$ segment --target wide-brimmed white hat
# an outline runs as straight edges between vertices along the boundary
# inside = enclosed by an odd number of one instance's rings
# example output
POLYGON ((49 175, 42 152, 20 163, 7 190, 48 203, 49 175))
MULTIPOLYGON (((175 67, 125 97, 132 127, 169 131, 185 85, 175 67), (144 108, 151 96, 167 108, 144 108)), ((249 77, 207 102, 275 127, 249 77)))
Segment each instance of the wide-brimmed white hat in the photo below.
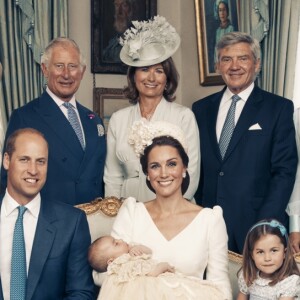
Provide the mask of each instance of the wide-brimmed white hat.
POLYGON ((120 57, 121 61, 130 66, 140 67, 153 65, 164 61, 173 55, 179 47, 180 43, 180 38, 175 29, 168 23, 164 17, 160 16, 155 16, 154 18, 147 21, 132 21, 133 26, 125 31, 123 38, 120 38, 120 44, 123 46, 120 53, 120 57))

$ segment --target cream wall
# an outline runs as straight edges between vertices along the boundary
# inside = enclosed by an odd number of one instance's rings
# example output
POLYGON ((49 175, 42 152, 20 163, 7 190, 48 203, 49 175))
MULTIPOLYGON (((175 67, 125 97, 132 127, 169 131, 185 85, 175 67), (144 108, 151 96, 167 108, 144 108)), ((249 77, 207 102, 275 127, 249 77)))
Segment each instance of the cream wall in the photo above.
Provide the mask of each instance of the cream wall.
MULTIPOLYGON (((181 47, 173 57, 175 61, 181 79, 177 93, 177 102, 190 107, 195 100, 202 98, 221 89, 221 86, 208 87, 204 87, 199 84, 199 71, 198 66, 197 43, 195 12, 195 0, 157 0, 158 4, 158 13, 166 18, 176 29, 182 38, 181 47)), ((91 21, 90 16, 90 0, 69 0, 69 36, 77 42, 87 58, 87 67, 84 78, 78 91, 76 97, 80 102, 91 109, 93 105, 92 101, 93 77, 90 64, 91 58, 91 51, 90 47, 91 43, 90 25, 91 21)), ((126 75, 96 74, 96 87, 100 87, 123 88, 126 83, 126 75)))

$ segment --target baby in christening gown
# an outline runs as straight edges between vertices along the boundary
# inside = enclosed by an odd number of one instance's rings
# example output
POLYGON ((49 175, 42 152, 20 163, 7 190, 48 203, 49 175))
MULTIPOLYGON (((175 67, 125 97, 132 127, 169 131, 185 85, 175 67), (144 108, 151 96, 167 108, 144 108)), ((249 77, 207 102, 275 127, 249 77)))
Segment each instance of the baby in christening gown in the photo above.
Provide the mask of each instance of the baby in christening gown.
POLYGON ((175 269, 166 262, 162 262, 158 263, 151 258, 152 251, 148 247, 141 245, 130 245, 121 240, 117 240, 110 236, 105 236, 98 239, 90 246, 88 258, 93 269, 99 272, 103 272, 107 271, 107 275, 101 287, 100 293, 97 300, 115 300, 128 299, 151 300, 155 299, 160 300, 218 300, 224 299, 220 290, 213 284, 209 282, 195 277, 189 276, 176 272, 175 269))

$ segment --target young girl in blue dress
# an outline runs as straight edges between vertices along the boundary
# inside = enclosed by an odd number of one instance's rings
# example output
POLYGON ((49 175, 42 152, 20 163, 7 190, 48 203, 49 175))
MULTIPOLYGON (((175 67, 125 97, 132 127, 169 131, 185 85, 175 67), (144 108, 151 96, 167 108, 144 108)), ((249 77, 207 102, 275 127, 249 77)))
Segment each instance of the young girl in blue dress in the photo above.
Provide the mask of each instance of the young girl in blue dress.
POLYGON ((300 296, 300 273, 297 267, 293 254, 292 249, 289 243, 286 229, 279 221, 272 219, 263 220, 255 224, 249 231, 247 235, 243 251, 243 263, 242 268, 239 272, 238 277, 239 289, 240 291, 237 300, 287 300, 298 299, 300 296))

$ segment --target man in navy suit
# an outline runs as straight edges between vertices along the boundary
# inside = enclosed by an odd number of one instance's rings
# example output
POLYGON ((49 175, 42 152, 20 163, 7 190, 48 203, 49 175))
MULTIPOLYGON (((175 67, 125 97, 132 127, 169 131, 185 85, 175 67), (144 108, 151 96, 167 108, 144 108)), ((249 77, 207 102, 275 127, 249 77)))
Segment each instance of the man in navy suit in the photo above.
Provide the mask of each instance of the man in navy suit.
POLYGON ((0 200, 0 220, 1 224, 0 231, 0 273, 0 299, 22 299, 30 300, 53 299, 94 299, 94 288, 91 269, 87 260, 87 253, 91 240, 86 216, 82 211, 67 204, 54 201, 44 201, 39 192, 45 183, 48 163, 48 147, 47 142, 41 133, 31 128, 24 128, 16 131, 7 139, 6 148, 2 164, 7 172, 7 187, 4 198, 0 200), (15 298, 11 298, 11 291, 13 287, 11 279, 12 267, 11 269, 14 229, 20 205, 26 208, 23 218, 23 227, 26 255, 26 276, 24 283, 25 288, 20 290, 15 298))
POLYGON ((200 132, 201 156, 201 176, 198 190, 195 197, 198 203, 206 207, 212 207, 219 204, 222 208, 229 238, 229 249, 241 254, 247 230, 258 220, 266 218, 275 218, 287 225, 288 219, 285 210, 293 188, 297 164, 297 156, 293 118, 293 105, 291 101, 262 90, 253 83, 260 69, 260 48, 259 43, 247 34, 239 32, 233 32, 223 36, 217 46, 218 55, 217 56, 216 69, 221 75, 227 86, 221 91, 198 101, 194 103, 192 108, 197 120, 200 132), (234 129, 224 156, 222 158, 219 143, 225 121, 232 102, 232 95, 239 95, 233 117, 234 129))
MULTIPOLYGON (((78 46, 73 40, 66 38, 56 38, 46 48, 41 60, 42 71, 47 81, 47 90, 39 97, 13 112, 9 121, 6 138, 17 129, 28 127, 34 128, 43 133, 49 145, 49 165, 46 185, 41 192, 44 199, 58 200, 73 205, 90 201, 97 197, 103 196, 103 175, 106 152, 106 145, 102 120, 94 113, 80 104, 75 99, 75 93, 78 89, 86 68, 86 64, 78 46), (79 130, 82 136, 81 143, 70 122, 68 110, 63 103, 70 103, 79 121, 79 130)), ((6 187, 6 173, 2 167, 1 178, 2 188, 6 187)))

